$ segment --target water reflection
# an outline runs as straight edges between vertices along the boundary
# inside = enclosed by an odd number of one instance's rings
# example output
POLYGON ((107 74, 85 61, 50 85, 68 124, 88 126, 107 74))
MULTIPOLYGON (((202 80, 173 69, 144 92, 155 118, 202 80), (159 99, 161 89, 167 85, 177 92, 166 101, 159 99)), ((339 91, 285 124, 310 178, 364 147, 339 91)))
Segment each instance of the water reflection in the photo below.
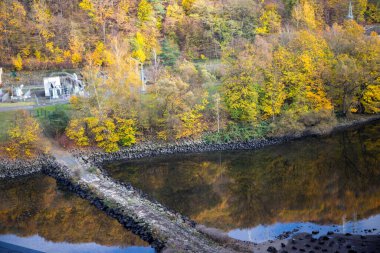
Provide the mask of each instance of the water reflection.
MULTIPOLYGON (((112 176, 120 180, 129 182, 148 193, 161 202, 201 223, 228 231, 239 229, 251 229, 260 225, 268 225, 282 223, 302 223, 310 222, 321 225, 342 223, 342 218, 347 216, 347 222, 354 219, 361 220, 380 213, 380 124, 379 122, 362 128, 348 131, 326 138, 311 138, 282 145, 269 147, 261 150, 167 156, 159 158, 138 160, 129 162, 111 164, 106 166, 112 176)), ((379 219, 372 225, 380 230, 379 219)))
POLYGON ((17 245, 45 252, 129 252, 155 252, 146 242, 125 229, 115 220, 110 218, 84 200, 68 192, 59 190, 54 179, 46 176, 35 176, 16 180, 0 181, 0 241, 17 245))

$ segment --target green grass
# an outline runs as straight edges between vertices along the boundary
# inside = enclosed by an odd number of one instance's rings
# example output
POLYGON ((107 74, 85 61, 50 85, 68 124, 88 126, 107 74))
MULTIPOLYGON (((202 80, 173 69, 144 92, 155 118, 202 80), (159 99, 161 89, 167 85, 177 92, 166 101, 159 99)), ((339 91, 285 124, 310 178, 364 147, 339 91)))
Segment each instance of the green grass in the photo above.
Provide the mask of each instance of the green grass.
MULTIPOLYGON (((43 127, 45 123, 46 125, 46 120, 49 116, 51 114, 55 111, 59 109, 62 109, 69 112, 71 110, 71 106, 68 104, 64 104, 62 105, 52 105, 44 107, 37 108, 30 111, 29 110, 30 114, 39 120, 41 127, 43 127)), ((7 133, 9 129, 13 126, 15 119, 19 113, 18 111, 7 111, 5 112, 0 112, 0 142, 3 142, 7 140, 7 133)), ((16 104, 19 105, 19 103, 16 104)))
POLYGON ((12 127, 17 112, 15 111, 11 111, 7 112, 0 112, 0 141, 4 141, 7 140, 7 133, 8 129, 12 127))
POLYGON ((71 109, 71 105, 69 104, 60 104, 56 105, 51 105, 39 108, 40 110, 41 108, 48 111, 53 111, 59 109, 57 108, 62 109, 69 110, 71 109))

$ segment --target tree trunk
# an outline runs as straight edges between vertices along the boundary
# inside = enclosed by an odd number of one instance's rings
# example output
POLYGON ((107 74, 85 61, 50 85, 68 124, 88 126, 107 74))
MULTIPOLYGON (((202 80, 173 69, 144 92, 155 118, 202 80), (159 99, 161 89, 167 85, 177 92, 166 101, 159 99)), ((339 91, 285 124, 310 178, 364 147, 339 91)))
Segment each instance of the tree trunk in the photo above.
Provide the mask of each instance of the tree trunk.
POLYGON ((106 21, 103 22, 103 28, 102 26, 103 32, 103 41, 105 45, 106 43, 106 21))
POLYGON ((141 63, 141 81, 142 85, 141 88, 141 92, 145 92, 146 90, 145 84, 145 80, 143 79, 145 79, 144 70, 143 63, 141 63))

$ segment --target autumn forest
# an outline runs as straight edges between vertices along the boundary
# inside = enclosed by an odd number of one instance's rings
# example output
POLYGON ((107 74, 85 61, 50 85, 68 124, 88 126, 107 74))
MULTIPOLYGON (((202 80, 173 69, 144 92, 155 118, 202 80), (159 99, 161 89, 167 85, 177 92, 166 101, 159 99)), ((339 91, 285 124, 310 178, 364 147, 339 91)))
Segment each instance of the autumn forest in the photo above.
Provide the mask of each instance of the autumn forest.
MULTIPOLYGON (((202 138, 209 142, 225 142, 267 136, 278 136, 309 131, 320 133, 334 126, 339 119, 357 114, 372 114, 380 112, 380 36, 375 32, 380 19, 380 3, 374 0, 335 1, 299 0, 181 0, 81 0, 66 1, 56 0, 1 0, 0 5, 0 62, 5 70, 19 73, 46 70, 72 70, 80 73, 86 85, 87 97, 71 96, 69 109, 57 112, 57 117, 66 119, 54 132, 81 146, 95 145, 108 152, 145 140, 162 140, 171 141, 184 138, 202 138)), ((15 127, 8 132, 13 142, 7 150, 12 153, 21 150, 20 143, 24 142, 33 147, 35 141, 32 137, 41 133, 36 119, 25 117, 15 124, 32 126, 27 130, 15 127), (29 131, 32 140, 22 140, 25 131, 29 131)), ((21 152, 30 152, 28 147, 21 152)))

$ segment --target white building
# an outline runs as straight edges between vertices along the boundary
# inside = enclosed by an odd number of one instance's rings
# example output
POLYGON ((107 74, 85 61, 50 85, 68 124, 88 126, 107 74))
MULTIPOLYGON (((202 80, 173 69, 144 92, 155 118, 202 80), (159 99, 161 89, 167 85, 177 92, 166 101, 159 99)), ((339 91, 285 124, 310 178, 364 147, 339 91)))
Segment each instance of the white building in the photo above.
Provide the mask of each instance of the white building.
POLYGON ((45 95, 47 97, 55 98, 59 98, 60 95, 62 95, 62 88, 61 84, 60 77, 56 76, 57 77, 46 77, 43 79, 44 83, 45 95))

